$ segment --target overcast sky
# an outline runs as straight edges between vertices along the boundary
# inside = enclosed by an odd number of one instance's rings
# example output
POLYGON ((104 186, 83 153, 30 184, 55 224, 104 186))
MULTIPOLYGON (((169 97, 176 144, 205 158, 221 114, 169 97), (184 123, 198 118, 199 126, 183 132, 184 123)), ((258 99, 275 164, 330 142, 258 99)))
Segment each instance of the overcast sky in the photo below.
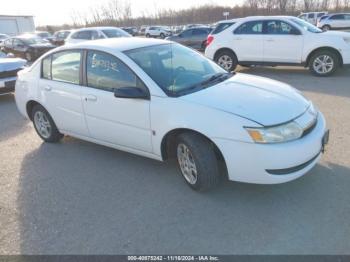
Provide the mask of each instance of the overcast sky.
MULTIPOLYGON (((10 1, 1 0, 0 14, 23 15, 35 15, 35 24, 38 25, 56 24, 71 23, 72 21, 71 17, 73 10, 78 10, 81 12, 87 12, 90 7, 96 6, 109 1, 107 0, 8 0, 10 1)), ((160 8, 182 9, 202 5, 208 3, 216 4, 224 6, 233 6, 242 2, 242 0, 128 0, 131 3, 133 16, 139 16, 144 11, 152 12, 155 7, 160 8)))

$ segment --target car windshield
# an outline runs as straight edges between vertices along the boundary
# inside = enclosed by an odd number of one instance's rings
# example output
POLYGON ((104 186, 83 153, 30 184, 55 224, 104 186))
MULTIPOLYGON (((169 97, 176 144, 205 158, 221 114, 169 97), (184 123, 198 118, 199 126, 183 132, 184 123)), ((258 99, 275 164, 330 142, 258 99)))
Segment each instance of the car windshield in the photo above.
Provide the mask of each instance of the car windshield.
POLYGON ((112 29, 106 29, 101 31, 109 38, 125 37, 129 37, 131 35, 126 32, 122 30, 112 29))
POLYGON ((226 71, 213 62, 197 52, 193 50, 178 44, 173 43, 171 44, 164 44, 152 46, 126 51, 125 53, 149 75, 169 96, 179 96, 188 94, 206 88, 223 81, 232 76, 232 74, 226 71))
POLYGON ((297 18, 290 18, 291 20, 292 21, 300 26, 306 30, 313 33, 322 33, 323 31, 315 26, 301 19, 297 18))
POLYGON ((38 44, 44 44, 49 42, 45 40, 40 38, 20 38, 20 40, 24 42, 24 43, 29 45, 38 44))

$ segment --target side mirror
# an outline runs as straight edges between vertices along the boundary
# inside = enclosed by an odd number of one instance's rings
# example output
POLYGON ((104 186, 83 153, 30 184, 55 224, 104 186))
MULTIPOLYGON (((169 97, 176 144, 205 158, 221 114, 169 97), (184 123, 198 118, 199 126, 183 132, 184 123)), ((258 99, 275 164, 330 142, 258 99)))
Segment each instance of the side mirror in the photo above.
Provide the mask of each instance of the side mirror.
POLYGON ((294 28, 293 27, 290 31, 290 34, 293 35, 301 35, 301 33, 298 29, 294 28))
POLYGON ((114 92, 114 96, 118 98, 122 98, 139 99, 149 99, 149 94, 144 89, 133 87, 122 87, 120 88, 115 88, 114 92))

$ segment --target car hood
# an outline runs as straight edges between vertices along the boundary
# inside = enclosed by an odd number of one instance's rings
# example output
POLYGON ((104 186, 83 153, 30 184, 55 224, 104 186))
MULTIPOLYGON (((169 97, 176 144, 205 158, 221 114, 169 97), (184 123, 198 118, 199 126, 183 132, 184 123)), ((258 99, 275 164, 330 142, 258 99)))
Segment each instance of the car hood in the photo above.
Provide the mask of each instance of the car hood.
POLYGON ((323 34, 321 35, 329 36, 333 36, 346 37, 350 37, 350 32, 338 31, 327 31, 320 34, 323 34))
POLYGON ((295 89, 286 84, 266 78, 243 74, 235 74, 233 77, 223 82, 200 91, 181 97, 180 99, 237 115, 251 120, 265 126, 275 125, 289 121, 304 113, 310 105, 310 101, 306 99, 295 89))
POLYGON ((3 72, 10 71, 18 69, 22 67, 26 64, 27 61, 23 59, 17 58, 0 58, 0 72, 3 72))

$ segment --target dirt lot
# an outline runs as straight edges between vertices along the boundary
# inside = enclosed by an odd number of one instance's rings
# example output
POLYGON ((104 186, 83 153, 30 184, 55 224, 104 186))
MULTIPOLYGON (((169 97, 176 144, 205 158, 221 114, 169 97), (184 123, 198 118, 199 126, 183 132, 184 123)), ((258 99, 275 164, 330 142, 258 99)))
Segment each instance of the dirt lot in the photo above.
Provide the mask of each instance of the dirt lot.
POLYGON ((59 144, 44 144, 35 133, 31 123, 25 120, 17 113, 13 95, 0 97, 0 254, 129 254, 133 253, 152 254, 306 254, 350 254, 350 70, 344 70, 329 78, 319 78, 312 76, 303 68, 252 68, 240 70, 243 72, 265 76, 290 83, 301 91, 316 104, 325 115, 331 130, 330 144, 322 160, 310 173, 295 181, 281 185, 265 186, 226 182, 212 192, 201 194, 191 191, 180 176, 175 165, 159 162, 67 137, 59 144))

